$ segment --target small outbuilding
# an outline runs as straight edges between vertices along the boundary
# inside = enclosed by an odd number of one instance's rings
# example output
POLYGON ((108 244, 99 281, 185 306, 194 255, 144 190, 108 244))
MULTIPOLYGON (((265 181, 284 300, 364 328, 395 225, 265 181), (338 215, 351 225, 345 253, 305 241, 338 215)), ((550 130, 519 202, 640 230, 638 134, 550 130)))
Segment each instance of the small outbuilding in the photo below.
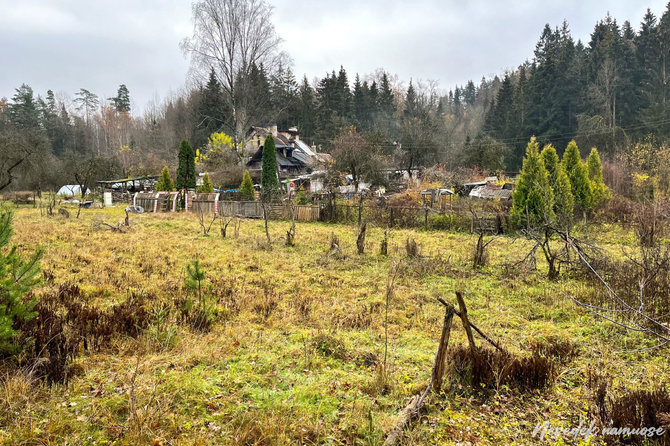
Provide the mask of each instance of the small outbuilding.
POLYGON ((512 200, 513 188, 506 187, 490 183, 486 183, 486 184, 476 187, 471 190, 469 194, 470 197, 485 199, 498 199, 503 201, 512 200))
POLYGON ((446 205, 446 196, 448 196, 448 204, 451 209, 453 204, 452 199, 454 193, 451 189, 440 188, 438 189, 426 189, 419 191, 422 197, 423 205, 432 208, 437 207, 442 210, 446 205))

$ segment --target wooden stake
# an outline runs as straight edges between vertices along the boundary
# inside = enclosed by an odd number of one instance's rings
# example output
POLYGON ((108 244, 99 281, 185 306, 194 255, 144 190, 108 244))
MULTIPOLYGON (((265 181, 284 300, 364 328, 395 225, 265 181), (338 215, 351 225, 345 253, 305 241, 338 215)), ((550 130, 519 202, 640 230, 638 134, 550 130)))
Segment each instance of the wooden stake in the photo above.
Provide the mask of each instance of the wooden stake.
POLYGON ((432 389, 438 391, 441 387, 444 370, 451 325, 455 311, 453 305, 447 304, 446 308, 442 333, 433 368, 430 382, 425 389, 422 394, 414 395, 409 402, 401 412, 398 421, 394 427, 389 433, 383 445, 386 446, 394 446, 400 439, 406 426, 410 423, 412 419, 418 415, 432 389))
MULTIPOLYGON (((482 338, 488 342, 494 347, 500 351, 505 351, 500 345, 485 334, 474 324, 470 322, 471 328, 475 330, 482 338)), ((438 296, 436 300, 446 307, 451 306, 445 300, 438 296)), ((455 314, 460 317, 461 315, 460 311, 455 311, 455 314)))
POLYGON ((454 312, 454 308, 450 306, 446 308, 445 313, 442 332, 432 371, 431 382, 431 386, 435 392, 439 392, 441 389, 442 383, 446 362, 446 357, 451 328, 454 312))
POLYGON ((473 335, 470 323, 467 314, 467 309, 461 292, 456 290, 456 296, 460 311, 459 315, 462 321, 468 340, 472 354, 474 355, 476 350, 476 346, 473 335))

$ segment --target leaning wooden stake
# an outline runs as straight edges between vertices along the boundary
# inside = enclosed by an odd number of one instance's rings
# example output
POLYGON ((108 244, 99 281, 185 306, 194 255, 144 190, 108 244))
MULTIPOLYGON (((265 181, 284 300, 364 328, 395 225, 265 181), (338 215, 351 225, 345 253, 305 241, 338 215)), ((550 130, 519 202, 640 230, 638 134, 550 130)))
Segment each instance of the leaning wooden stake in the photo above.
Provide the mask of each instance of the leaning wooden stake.
POLYGON ((432 389, 438 392, 441 387, 445 366, 446 356, 452 322, 455 309, 448 303, 446 307, 442 332, 432 371, 431 381, 423 392, 412 397, 407 406, 403 409, 395 426, 390 432, 387 437, 384 446, 390 446, 395 445, 399 441, 406 426, 410 423, 412 419, 418 415, 432 389))
POLYGON ((467 309, 461 292, 456 290, 456 296, 460 311, 459 315, 462 321, 467 337, 472 354, 475 355, 476 347, 470 323, 467 314, 467 309))
POLYGON ((437 392, 441 390, 444 372, 445 370, 447 349, 449 341, 451 328, 454 312, 454 307, 450 306, 446 308, 445 313, 442 332, 433 368, 431 379, 431 384, 434 391, 437 392))
MULTIPOLYGON (((470 327, 476 331, 482 338, 488 342, 497 349, 501 351, 505 351, 498 343, 494 341, 481 331, 476 325, 469 321, 470 327)), ((442 305, 446 306, 450 305, 440 297, 437 297, 437 299, 442 305)), ((455 315, 461 317, 461 313, 455 310, 455 315)))

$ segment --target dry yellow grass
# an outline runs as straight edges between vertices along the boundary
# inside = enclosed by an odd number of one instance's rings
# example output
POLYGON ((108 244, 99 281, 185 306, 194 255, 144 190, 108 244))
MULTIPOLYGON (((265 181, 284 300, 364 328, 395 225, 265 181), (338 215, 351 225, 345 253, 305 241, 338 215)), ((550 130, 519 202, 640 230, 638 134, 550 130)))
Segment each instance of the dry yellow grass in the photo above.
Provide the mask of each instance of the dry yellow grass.
MULTIPOLYGON (((652 383, 670 376, 667 358, 657 353, 622 355, 614 351, 642 342, 638 338, 592 318, 565 297, 566 291, 585 292, 589 285, 569 278, 551 284, 544 280, 541 260, 538 273, 508 274, 503 266, 522 259, 529 245, 525 241, 502 238, 491 243, 490 266, 473 272, 470 259, 476 238, 468 234, 398 230, 391 232, 388 257, 377 255, 384 231, 369 226, 365 255, 356 255, 354 227, 314 223, 297 225, 296 247, 283 245, 287 222, 270 222, 270 233, 276 241, 268 248, 261 221, 243 220, 239 238, 220 238, 217 225, 205 238, 194 215, 155 214, 131 215, 131 226, 125 234, 96 228, 95 221, 122 221, 122 210, 84 210, 79 219, 47 218, 34 209, 21 209, 16 212, 14 241, 26 252, 40 245, 46 248, 42 266, 55 283, 76 282, 99 307, 123 301, 134 293, 149 296, 151 308, 169 305, 189 291, 183 285, 186 265, 199 258, 207 275, 206 285, 217 300, 220 317, 210 334, 197 333, 176 322, 174 311, 164 325, 176 329, 176 342, 164 344, 151 329, 137 339, 117 339, 101 352, 81 354, 76 362, 84 371, 64 386, 48 387, 11 370, 0 381, 0 440, 8 444, 379 444, 406 400, 427 382, 443 315, 435 296, 453 300, 453 290, 464 290, 472 320, 511 350, 521 354, 535 340, 558 335, 580 345, 582 354, 563 370, 549 390, 523 395, 503 388, 485 400, 451 379, 444 394, 434 398, 425 417, 408 433, 407 444, 528 444, 536 423, 547 418, 572 424, 587 412, 586 371, 590 368, 617 370, 621 381, 652 383), (395 262, 403 262, 389 310, 389 363, 386 377, 380 378, 376 364, 384 352, 384 294, 388 274, 395 262), (404 248, 406 238, 415 238, 425 259, 407 260, 404 248), (327 256, 331 233, 338 234, 345 257, 327 256)), ((626 234, 607 227, 598 233, 608 250, 615 251, 626 234)), ((465 334, 457 322, 451 342, 464 342, 465 334)), ((56 285, 45 283, 38 294, 56 285)))

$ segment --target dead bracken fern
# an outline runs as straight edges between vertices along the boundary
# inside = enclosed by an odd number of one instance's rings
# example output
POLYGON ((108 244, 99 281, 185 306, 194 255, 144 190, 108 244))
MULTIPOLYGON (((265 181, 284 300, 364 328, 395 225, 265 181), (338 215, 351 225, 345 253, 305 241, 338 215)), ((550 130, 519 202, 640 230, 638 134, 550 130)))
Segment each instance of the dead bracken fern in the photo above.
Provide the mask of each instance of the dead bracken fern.
POLYGON ((601 428, 661 428, 666 431, 661 435, 650 438, 639 435, 631 435, 624 438, 614 435, 605 435, 604 439, 608 443, 616 444, 620 441, 625 440, 627 444, 648 444, 649 440, 653 440, 652 444, 670 444, 670 391, 662 384, 652 389, 637 389, 625 387, 615 391, 612 386, 612 377, 607 374, 590 369, 587 374, 590 397, 589 414, 597 420, 601 428))
POLYGON ((475 389, 485 390, 490 389, 496 390, 504 385, 524 391, 544 388, 551 383, 556 370, 552 361, 546 357, 536 354, 529 356, 516 356, 505 350, 499 350, 488 348, 478 348, 473 351, 468 347, 458 345, 450 351, 453 372, 463 381, 469 384, 475 389))

